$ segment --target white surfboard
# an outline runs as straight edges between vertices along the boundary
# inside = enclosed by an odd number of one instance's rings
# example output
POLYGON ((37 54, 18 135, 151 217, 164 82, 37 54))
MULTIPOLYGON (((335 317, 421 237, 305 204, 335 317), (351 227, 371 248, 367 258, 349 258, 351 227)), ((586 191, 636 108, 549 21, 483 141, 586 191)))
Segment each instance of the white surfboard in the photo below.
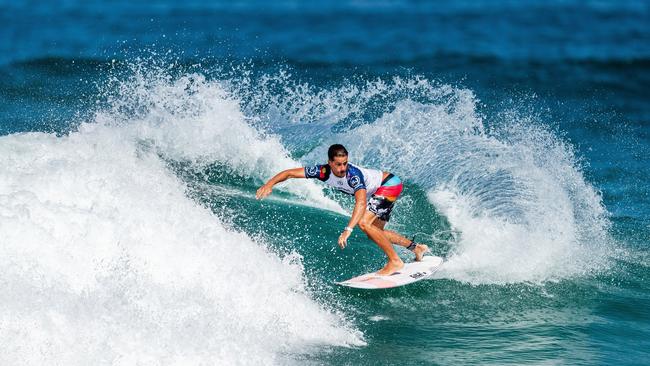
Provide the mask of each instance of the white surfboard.
POLYGON ((437 271, 441 266, 443 262, 443 258, 435 256, 424 256, 422 261, 416 262, 406 263, 402 269, 395 273, 387 276, 379 275, 374 272, 355 277, 345 281, 335 283, 338 285, 363 289, 382 289, 402 286, 416 282, 429 277, 437 271))

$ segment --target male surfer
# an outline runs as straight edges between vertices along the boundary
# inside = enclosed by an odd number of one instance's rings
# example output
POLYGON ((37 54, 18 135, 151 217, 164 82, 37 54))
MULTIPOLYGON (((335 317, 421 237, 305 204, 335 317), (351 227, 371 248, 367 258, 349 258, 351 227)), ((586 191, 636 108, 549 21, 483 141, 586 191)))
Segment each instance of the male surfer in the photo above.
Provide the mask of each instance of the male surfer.
POLYGON ((403 246, 415 253, 415 261, 420 261, 423 255, 429 248, 425 245, 416 243, 393 231, 383 229, 389 218, 395 202, 402 191, 403 187, 401 180, 391 173, 359 167, 348 163, 348 151, 340 143, 328 147, 328 164, 288 169, 277 174, 257 190, 256 199, 262 199, 270 194, 274 185, 290 178, 316 178, 342 191, 355 197, 355 204, 353 212, 348 224, 342 232, 338 240, 339 246, 343 249, 347 245, 347 241, 357 223, 362 231, 382 249, 388 258, 388 263, 376 274, 383 275, 390 275, 400 270, 405 265, 392 247, 391 243, 403 246), (369 194, 370 198, 366 204, 366 199, 369 194))

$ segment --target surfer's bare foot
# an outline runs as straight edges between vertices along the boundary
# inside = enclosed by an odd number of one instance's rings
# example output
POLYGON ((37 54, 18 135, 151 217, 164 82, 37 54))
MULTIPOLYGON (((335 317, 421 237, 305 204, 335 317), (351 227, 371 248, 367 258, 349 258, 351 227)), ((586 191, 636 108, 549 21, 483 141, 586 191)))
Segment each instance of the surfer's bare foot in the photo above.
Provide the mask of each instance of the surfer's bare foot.
POLYGON ((428 246, 423 244, 417 244, 416 248, 412 251, 414 252, 416 257, 415 260, 416 261, 421 261, 424 254, 425 253, 429 250, 428 246))
POLYGON ((404 267, 404 265, 403 261, 399 260, 395 261, 390 261, 380 270, 376 272, 379 275, 385 276, 390 275, 398 271, 404 267))

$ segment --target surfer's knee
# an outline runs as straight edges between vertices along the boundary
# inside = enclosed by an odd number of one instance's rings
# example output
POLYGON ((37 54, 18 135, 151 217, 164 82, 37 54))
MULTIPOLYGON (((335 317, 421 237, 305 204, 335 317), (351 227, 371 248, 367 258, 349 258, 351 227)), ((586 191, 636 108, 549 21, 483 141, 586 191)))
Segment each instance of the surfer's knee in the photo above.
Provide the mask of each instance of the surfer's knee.
POLYGON ((362 219, 362 220, 359 221, 358 225, 361 231, 362 231, 365 233, 367 233, 370 228, 372 227, 372 224, 367 221, 362 219))

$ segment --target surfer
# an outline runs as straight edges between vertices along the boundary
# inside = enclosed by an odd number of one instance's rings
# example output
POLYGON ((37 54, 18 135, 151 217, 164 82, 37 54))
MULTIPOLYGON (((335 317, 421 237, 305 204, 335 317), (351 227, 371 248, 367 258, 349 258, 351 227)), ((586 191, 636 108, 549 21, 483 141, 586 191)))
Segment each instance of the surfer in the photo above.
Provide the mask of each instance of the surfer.
POLYGON ((394 231, 383 229, 389 219, 395 202, 401 193, 403 188, 400 178, 390 173, 356 166, 348 163, 348 152, 343 145, 335 144, 329 147, 327 164, 288 169, 277 174, 257 190, 256 199, 262 199, 268 196, 272 191, 273 186, 290 178, 315 178, 343 192, 355 196, 355 204, 353 212, 348 224, 342 232, 338 240, 339 246, 343 249, 347 245, 347 241, 356 225, 373 241, 382 249, 388 258, 386 265, 376 273, 380 275, 390 275, 400 270, 405 265, 390 243, 403 246, 415 253, 415 261, 421 261, 424 254, 428 249, 427 245, 415 243, 394 231))

